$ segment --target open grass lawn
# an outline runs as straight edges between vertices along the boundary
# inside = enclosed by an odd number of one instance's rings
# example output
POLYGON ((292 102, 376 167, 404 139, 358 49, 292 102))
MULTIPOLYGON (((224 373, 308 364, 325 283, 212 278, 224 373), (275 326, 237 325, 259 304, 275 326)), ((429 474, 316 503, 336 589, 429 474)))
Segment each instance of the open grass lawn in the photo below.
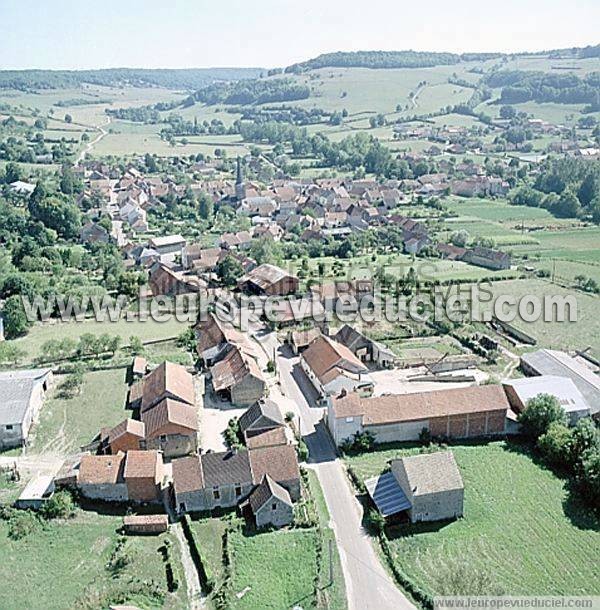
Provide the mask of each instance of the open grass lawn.
POLYGON ((307 608, 312 606, 314 599, 314 579, 317 569, 316 547, 318 534, 313 530, 284 530, 247 537, 235 532, 230 538, 233 557, 232 574, 232 590, 234 595, 230 606, 235 609, 258 610, 291 608, 296 605, 307 608), (251 588, 239 599, 235 596, 247 588, 251 588))
POLYGON ((118 536, 116 531, 121 525, 121 518, 79 511, 74 519, 39 524, 32 533, 20 540, 9 539, 7 522, 0 521, 0 607, 6 610, 26 609, 31 610, 63 610, 105 608, 111 603, 127 603, 146 609, 162 608, 171 610, 186 609, 185 584, 175 540, 170 545, 175 574, 181 583, 176 593, 168 593, 165 567, 159 549, 167 538, 172 538, 169 534, 158 537, 131 537, 126 540, 125 550, 132 561, 117 575, 106 568, 114 551, 118 536))
POLYGON ((492 283, 492 290, 495 298, 501 295, 510 295, 517 298, 527 295, 534 295, 542 299, 546 296, 563 296, 574 295, 577 300, 577 322, 544 321, 543 317, 533 322, 525 322, 518 315, 512 323, 518 328, 534 336, 538 342, 538 347, 569 350, 580 349, 590 346, 596 355, 600 355, 600 320, 598 316, 599 297, 570 289, 566 289, 547 281, 535 279, 513 280, 492 283))
POLYGON ((174 316, 169 320, 162 323, 149 319, 143 322, 136 319, 130 322, 123 319, 113 323, 108 321, 101 322, 91 319, 80 322, 73 321, 67 322, 56 322, 38 323, 31 328, 25 337, 14 340, 14 344, 26 353, 25 361, 30 361, 41 355, 41 347, 47 340, 59 338, 70 338, 77 341, 82 334, 88 333, 99 335, 106 333, 120 336, 122 345, 128 344, 130 336, 134 335, 145 341, 175 337, 188 328, 189 324, 177 321, 174 316))
POLYGON ((226 529, 226 523, 223 519, 206 517, 198 518, 194 517, 190 519, 190 525, 195 537, 207 574, 208 579, 215 583, 215 589, 219 587, 224 576, 223 555, 223 536, 226 529))
POLYGON ((127 391, 125 380, 126 368, 86 372, 80 394, 72 398, 60 398, 58 388, 63 377, 55 376, 55 387, 40 411, 39 421, 32 429, 32 443, 29 449, 30 453, 55 452, 72 452, 93 439, 102 427, 112 427, 131 414, 124 408, 127 391))
MULTIPOLYGON (((598 568, 600 561, 600 521, 568 494, 565 482, 534 462, 528 454, 503 442, 495 442, 487 445, 459 445, 452 447, 465 484, 465 517, 455 522, 390 528, 388 535, 398 566, 424 589, 435 595, 439 575, 458 562, 465 562, 470 569, 485 571, 506 594, 525 595, 600 595, 600 583, 598 568)), ((347 459, 362 479, 382 472, 390 459, 419 451, 415 449, 387 448, 347 459)))

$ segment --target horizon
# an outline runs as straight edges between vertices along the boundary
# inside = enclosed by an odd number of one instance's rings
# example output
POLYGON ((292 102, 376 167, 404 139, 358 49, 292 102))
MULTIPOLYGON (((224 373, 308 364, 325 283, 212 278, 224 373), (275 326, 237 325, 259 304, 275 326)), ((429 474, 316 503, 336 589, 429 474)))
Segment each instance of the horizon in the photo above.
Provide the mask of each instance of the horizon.
POLYGON ((30 1, 5 0, 0 8, 0 20, 14 25, 0 40, 1 70, 88 70, 116 68, 149 69, 270 68, 287 66, 325 53, 366 50, 396 51, 409 49, 424 52, 532 53, 598 44, 596 24, 600 21, 600 7, 596 1, 584 0, 566 14, 559 0, 536 1, 523 8, 516 0, 507 1, 499 11, 482 7, 473 0, 469 0, 456 7, 434 0, 425 19, 418 7, 401 7, 390 0, 374 0, 367 11, 356 1, 332 0, 323 6, 315 0, 307 0, 300 6, 294 3, 265 0, 251 6, 240 0, 233 0, 227 7, 212 5, 205 1, 180 0, 174 8, 153 0, 147 2, 106 0, 99 15, 97 6, 88 1, 73 6, 63 0, 57 0, 46 6, 39 6, 30 1), (311 35, 290 36, 290 30, 311 35))

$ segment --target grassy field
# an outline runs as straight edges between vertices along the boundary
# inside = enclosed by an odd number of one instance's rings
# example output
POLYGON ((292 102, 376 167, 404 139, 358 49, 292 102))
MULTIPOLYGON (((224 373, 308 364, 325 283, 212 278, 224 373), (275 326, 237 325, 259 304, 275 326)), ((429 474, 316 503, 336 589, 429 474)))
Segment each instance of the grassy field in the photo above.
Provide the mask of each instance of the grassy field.
POLYGON ((543 317, 534 322, 525 322, 518 315, 511 324, 534 336, 538 342, 538 347, 569 350, 580 349, 590 346, 596 355, 600 354, 600 323, 597 315, 598 307, 598 297, 561 287, 544 280, 528 279, 492 283, 492 290, 495 298, 501 295, 509 295, 518 298, 528 295, 534 295, 542 299, 547 296, 575 296, 577 300, 577 321, 573 322, 544 321, 543 317))
POLYGON ((21 540, 12 540, 7 536, 8 528, 6 522, 0 520, 0 607, 7 610, 25 608, 29 610, 105 608, 111 603, 127 603, 146 609, 182 610, 187 607, 183 570, 179 561, 176 542, 169 534, 159 537, 137 537, 127 539, 125 550, 131 561, 120 573, 106 568, 117 543, 117 530, 121 525, 121 518, 79 511, 74 519, 39 524, 31 534, 21 540), (169 538, 175 573, 181 583, 177 593, 168 593, 165 569, 159 549, 169 538))
MULTIPOLYGON (((482 571, 490 575, 494 584, 507 594, 524 595, 599 595, 600 591, 597 569, 600 564, 600 522, 568 495, 565 482, 535 463, 529 455, 501 441, 486 445, 459 445, 452 448, 465 484, 464 518, 450 523, 390 528, 388 535, 398 566, 421 587, 434 594, 440 585, 440 575, 458 563, 465 562, 469 570, 482 571)), ((388 460, 418 451, 395 448, 376 451, 347 459, 362 479, 383 471, 388 460)))
POLYGON ((280 610, 297 606, 310 607, 314 599, 314 576, 317 572, 316 543, 316 532, 312 530, 294 530, 290 531, 278 531, 247 537, 235 532, 230 538, 233 556, 232 575, 232 589, 235 595, 231 607, 236 609, 257 610, 267 609, 280 610))
MULTIPOLYGON (((308 478, 319 526, 306 529, 284 529, 276 531, 249 534, 241 529, 228 533, 228 546, 232 559, 228 589, 228 608, 255 610, 269 609, 279 610, 297 605, 304 608, 315 608, 325 610, 346 610, 345 588, 341 564, 335 543, 333 531, 329 527, 329 516, 324 497, 317 478, 313 471, 308 471, 308 478), (333 541, 333 585, 329 581, 329 568, 328 553, 329 541, 333 541), (323 554, 319 568, 317 551, 320 539, 323 545, 323 554)), ((227 518, 194 517, 189 521, 209 578, 214 581, 216 591, 223 584, 226 572, 223 562, 223 536, 227 528, 227 518)), ((214 601, 208 598, 208 608, 214 601)))
POLYGON ((91 319, 80 322, 73 321, 67 322, 56 322, 38 323, 31 328, 26 336, 14 340, 14 344, 25 352, 25 360, 29 361, 41 355, 41 346, 50 339, 61 338, 69 338, 77 341, 82 334, 89 333, 100 335, 106 333, 120 336, 122 340, 122 345, 127 344, 130 336, 135 335, 144 341, 176 337, 190 325, 177 321, 174 316, 166 322, 161 323, 150 319, 144 322, 138 320, 130 321, 123 319, 113 323, 108 321, 101 322, 91 319))
MULTIPOLYGON (((33 426, 31 444, 28 450, 33 453, 52 452, 75 452, 80 446, 89 443, 102 427, 112 427, 127 417, 130 413, 124 409, 127 391, 125 380, 126 368, 86 372, 80 394, 72 398, 62 398, 58 396, 58 387, 54 388, 50 397, 42 407, 38 423, 33 426)), ((55 376, 55 386, 60 386, 61 376, 55 376)))

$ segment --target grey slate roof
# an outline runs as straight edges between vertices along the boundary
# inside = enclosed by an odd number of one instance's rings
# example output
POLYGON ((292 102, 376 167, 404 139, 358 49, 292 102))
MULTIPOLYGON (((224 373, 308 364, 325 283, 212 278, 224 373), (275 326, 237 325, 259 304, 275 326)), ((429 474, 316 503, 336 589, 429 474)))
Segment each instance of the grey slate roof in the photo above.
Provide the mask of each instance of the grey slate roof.
POLYGON ((50 373, 50 369, 34 369, 30 370, 0 372, 0 425, 20 424, 23 421, 28 409, 32 393, 35 387, 39 384, 43 383, 50 373))
POLYGON ((239 420, 240 428, 244 432, 258 423, 260 428, 270 427, 274 427, 285 424, 278 405, 274 401, 266 399, 256 403, 249 408, 240 416, 239 420))
POLYGON ((248 453, 246 450, 239 451, 230 451, 201 454, 200 458, 204 480, 204 487, 209 488, 216 486, 242 484, 250 484, 253 482, 248 453))
POLYGON ((289 492, 275 481, 267 474, 265 474, 261 482, 255 490, 251 494, 248 499, 252 512, 255 513, 273 497, 290 506, 293 505, 289 492))
POLYGON ((464 488, 462 478, 452 452, 447 451, 428 454, 421 454, 405 457, 399 460, 403 466, 406 476, 414 497, 464 488))

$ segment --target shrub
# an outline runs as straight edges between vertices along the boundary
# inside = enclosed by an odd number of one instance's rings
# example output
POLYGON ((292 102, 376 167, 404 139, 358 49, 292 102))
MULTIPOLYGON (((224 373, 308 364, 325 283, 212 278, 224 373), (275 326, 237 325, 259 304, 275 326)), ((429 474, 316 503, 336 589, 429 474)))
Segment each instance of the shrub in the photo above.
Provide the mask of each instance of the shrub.
POLYGON ((550 465, 565 468, 570 468, 572 464, 572 432, 568 427, 559 422, 553 422, 549 427, 546 433, 540 436, 537 442, 537 446, 545 461, 550 465))
POLYGON ((44 505, 41 511, 41 515, 46 519, 63 518, 69 517, 73 515, 75 507, 71 494, 66 491, 59 491, 54 494, 44 505))
POLYGON ((432 437, 431 433, 429 429, 424 427, 419 434, 419 441, 424 445, 428 445, 432 442, 432 437))
POLYGON ((306 444, 303 440, 300 440, 297 446, 297 450, 298 456, 299 461, 303 462, 307 461, 307 460, 309 456, 309 452, 308 448, 306 444))
POLYGON ((9 518, 8 536, 14 540, 19 540, 24 538, 36 530, 39 524, 39 519, 35 514, 29 511, 15 511, 9 518))
POLYGON ((379 535, 384 531, 386 524, 385 518, 378 510, 374 508, 370 508, 366 515, 365 520, 365 524, 368 531, 373 535, 379 535))

